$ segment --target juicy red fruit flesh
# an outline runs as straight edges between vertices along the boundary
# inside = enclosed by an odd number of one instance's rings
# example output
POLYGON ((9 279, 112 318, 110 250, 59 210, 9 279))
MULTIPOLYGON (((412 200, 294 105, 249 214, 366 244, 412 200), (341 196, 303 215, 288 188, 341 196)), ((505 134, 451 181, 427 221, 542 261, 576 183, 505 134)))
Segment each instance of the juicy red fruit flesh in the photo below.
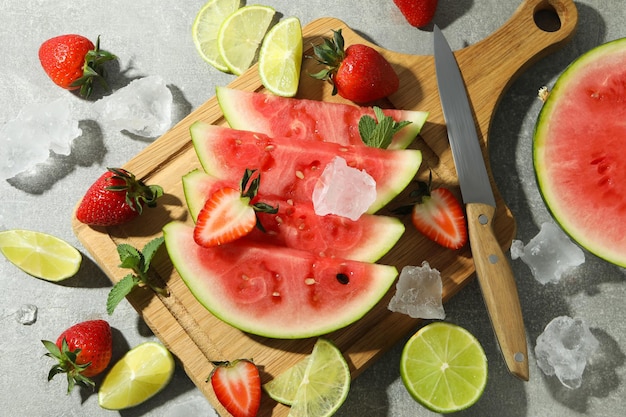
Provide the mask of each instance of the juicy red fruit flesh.
POLYGON ((235 417, 255 417, 260 407, 261 393, 261 382, 258 369, 251 360, 244 359, 240 359, 230 362, 214 362, 215 367, 209 378, 214 391, 217 398, 227 411, 235 417))

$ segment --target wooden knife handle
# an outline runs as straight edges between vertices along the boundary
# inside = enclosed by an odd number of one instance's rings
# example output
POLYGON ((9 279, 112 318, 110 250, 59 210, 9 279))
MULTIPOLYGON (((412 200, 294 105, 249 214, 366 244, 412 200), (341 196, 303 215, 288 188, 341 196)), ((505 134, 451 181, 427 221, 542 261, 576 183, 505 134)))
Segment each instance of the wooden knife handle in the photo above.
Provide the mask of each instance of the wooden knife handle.
POLYGON ((529 371, 526 335, 516 283, 510 265, 499 244, 494 233, 493 222, 496 210, 493 206, 477 203, 468 203, 466 207, 470 245, 478 279, 491 322, 502 353, 508 368, 512 374, 525 381, 529 380, 529 371))

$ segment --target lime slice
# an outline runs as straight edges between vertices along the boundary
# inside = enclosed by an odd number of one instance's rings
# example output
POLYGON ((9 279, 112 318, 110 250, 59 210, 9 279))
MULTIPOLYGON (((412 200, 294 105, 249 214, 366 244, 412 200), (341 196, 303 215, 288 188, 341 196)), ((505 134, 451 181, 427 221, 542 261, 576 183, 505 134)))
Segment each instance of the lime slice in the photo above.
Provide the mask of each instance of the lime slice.
POLYGON ((400 371, 403 382, 411 396, 428 409, 441 413, 450 413, 465 409, 473 405, 481 396, 487 383, 487 359, 480 343, 471 333, 459 326, 444 322, 435 322, 423 327, 409 339, 403 350, 401 358, 400 371))
POLYGON ((170 352, 162 344, 155 342, 145 342, 128 351, 108 372, 103 381, 98 393, 98 403, 103 408, 113 410, 120 410, 135 406, 147 400, 159 392, 168 384, 173 374, 175 366, 174 360, 170 352))
POLYGON ((196 49, 204 60, 219 70, 225 72, 229 71, 218 50, 217 39, 220 27, 224 20, 239 8, 241 4, 241 0, 210 0, 199 11, 196 16, 192 26, 192 36, 196 49))
POLYGON ((249 5, 239 9, 226 18, 219 30, 217 40, 219 52, 227 67, 233 74, 240 75, 252 65, 256 59, 257 53, 265 35, 273 19, 275 11, 272 7, 260 5, 249 5))
POLYGON ((330 341, 320 338, 316 343, 311 354, 305 360, 307 365, 305 369, 300 383, 297 389, 291 405, 289 417, 324 417, 333 415, 345 401, 349 390, 351 377, 349 367, 340 350, 330 341))
POLYGON ((305 372, 309 362, 310 356, 309 354, 308 356, 298 362, 270 381, 263 385, 263 387, 270 397, 276 401, 286 405, 292 405, 296 395, 296 393, 304 377, 305 372))
POLYGON ((57 282, 73 276, 77 273, 83 258, 78 250, 63 240, 51 235, 39 232, 19 229, 0 231, 0 250, 8 260, 30 275, 46 280, 57 282))
POLYGON ((271 92, 279 96, 292 97, 296 94, 299 83, 303 50, 303 45, 301 25, 299 19, 295 17, 290 17, 280 22, 268 32, 262 44, 259 56, 259 75, 264 86, 271 92))

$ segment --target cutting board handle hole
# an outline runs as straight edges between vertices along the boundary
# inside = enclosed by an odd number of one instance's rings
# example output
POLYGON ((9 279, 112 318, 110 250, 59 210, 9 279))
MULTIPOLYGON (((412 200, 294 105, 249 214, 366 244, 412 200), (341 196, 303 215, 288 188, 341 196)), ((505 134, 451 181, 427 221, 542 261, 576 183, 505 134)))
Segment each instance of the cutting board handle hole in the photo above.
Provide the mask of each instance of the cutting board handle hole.
POLYGON ((561 21, 558 14, 554 8, 548 8, 537 10, 534 14, 534 21, 538 28, 544 31, 549 32, 557 32, 561 27, 561 21))

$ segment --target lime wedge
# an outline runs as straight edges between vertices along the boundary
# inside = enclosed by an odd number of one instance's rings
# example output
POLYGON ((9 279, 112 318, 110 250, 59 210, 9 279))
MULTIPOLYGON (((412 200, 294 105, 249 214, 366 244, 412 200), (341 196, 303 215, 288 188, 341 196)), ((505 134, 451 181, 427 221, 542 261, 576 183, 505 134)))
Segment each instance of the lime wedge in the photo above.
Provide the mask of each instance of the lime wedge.
POLYGON ((270 397, 276 401, 286 405, 292 405, 299 387, 303 380, 305 372, 309 362, 310 354, 298 362, 270 381, 263 385, 263 387, 270 397))
POLYGON ((200 9, 195 18, 192 27, 192 36, 196 49, 204 60, 219 70, 225 72, 229 71, 218 50, 217 38, 220 27, 224 20, 234 12, 241 7, 241 0, 210 0, 200 9))
POLYGON ((400 370, 402 381, 413 398, 427 408, 438 413, 449 413, 458 411, 471 407, 481 396, 487 383, 487 359, 480 343, 471 333, 459 326, 444 322, 435 322, 423 327, 409 339, 402 352, 400 370))
POLYGON ((295 17, 290 17, 280 22, 269 31, 262 43, 259 56, 259 75, 264 86, 271 92, 279 96, 292 97, 297 93, 299 83, 303 50, 303 45, 301 25, 299 19, 295 17))
POLYGON ((98 402, 101 407, 110 410, 120 410, 135 406, 151 398, 165 387, 170 381, 174 371, 175 365, 172 355, 162 344, 155 342, 145 342, 128 351, 108 372, 103 381, 98 393, 98 402))
POLYGON ((83 258, 78 250, 63 240, 51 235, 39 232, 19 229, 0 231, 0 250, 8 260, 30 275, 49 281, 57 282, 73 276, 77 273, 83 258))
MULTIPOLYGON (((316 343, 311 354, 303 360, 306 364, 299 384, 292 399, 287 397, 291 395, 293 389, 274 386, 274 392, 283 392, 284 400, 292 402, 289 417, 325 417, 333 415, 344 402, 348 394, 351 377, 349 367, 341 352, 333 343, 320 337, 316 343)), ((285 378, 284 383, 294 384, 300 369, 291 371, 293 375, 285 378)), ((299 363, 293 366, 298 367, 304 366, 299 363)))
POLYGON ((260 5, 249 5, 239 9, 226 18, 219 30, 217 40, 219 53, 230 71, 234 74, 239 75, 252 66, 257 56, 257 52, 269 27, 272 22, 275 12, 272 7, 260 5))

